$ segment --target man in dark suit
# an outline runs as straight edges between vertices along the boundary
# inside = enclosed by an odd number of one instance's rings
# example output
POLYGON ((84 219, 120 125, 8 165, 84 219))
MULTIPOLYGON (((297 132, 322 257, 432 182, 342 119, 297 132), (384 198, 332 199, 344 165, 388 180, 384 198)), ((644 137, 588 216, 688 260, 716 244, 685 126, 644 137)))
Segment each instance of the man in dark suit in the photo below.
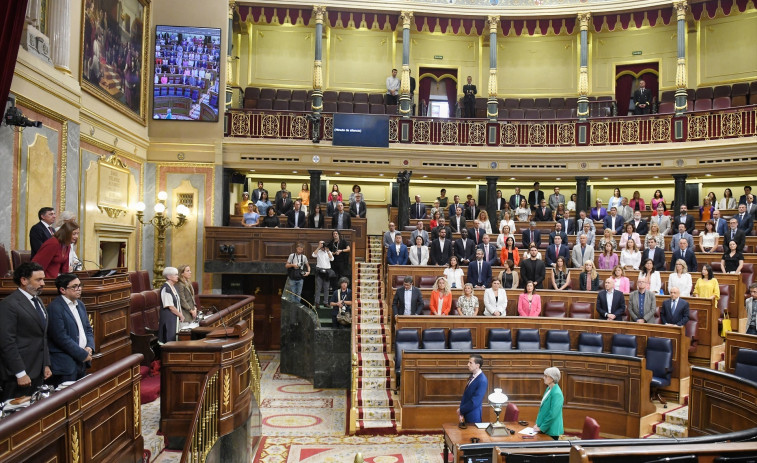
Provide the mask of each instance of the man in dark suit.
POLYGON ((293 203, 289 197, 287 192, 283 192, 282 196, 277 200, 275 205, 277 214, 282 215, 287 215, 293 208, 293 203))
POLYGON ((604 283, 605 289, 598 293, 596 304, 597 311, 600 319, 623 321, 623 316, 626 308, 623 294, 619 291, 614 291, 614 282, 611 278, 607 278, 604 283))
POLYGON ((258 181, 258 188, 253 190, 252 189, 251 200, 254 204, 255 203, 259 200, 263 192, 265 192, 267 196, 268 195, 268 191, 264 188, 264 184, 262 181, 258 181))
POLYGON ((693 249, 688 249, 688 243, 684 237, 679 240, 679 245, 677 250, 672 255, 669 269, 671 272, 675 271, 676 262, 681 258, 686 263, 688 272, 696 272, 698 263, 693 249))
POLYGON ((545 197, 544 192, 540 190, 540 183, 536 181, 533 185, 534 189, 529 193, 528 198, 528 203, 532 210, 537 208, 536 207, 542 203, 541 202, 545 197))
POLYGON ((534 221, 553 221, 552 211, 546 204, 546 199, 541 199, 539 206, 535 209, 534 214, 534 221))
POLYGON ((642 218, 640 211, 634 211, 633 218, 631 222, 633 224, 635 232, 641 235, 646 235, 648 232, 648 224, 646 220, 642 218))
POLYGON ((409 258, 407 246, 402 242, 402 234, 398 232, 395 235, 395 241, 393 245, 387 248, 387 263, 390 265, 408 265, 409 258))
POLYGON ((476 258, 468 264, 467 283, 471 283, 476 288, 487 288, 491 286, 492 276, 491 266, 484 258, 484 251, 480 248, 476 248, 476 258))
POLYGON ((536 229, 536 225, 535 221, 530 221, 530 228, 526 230, 522 233, 522 241, 523 249, 528 249, 531 243, 535 243, 538 248, 541 244, 541 234, 540 230, 536 229))
POLYGON ((525 197, 521 194, 521 192, 520 187, 515 187, 514 190, 514 194, 510 196, 509 201, 510 206, 513 211, 517 208, 518 208, 520 204, 520 200, 525 197))
POLYGON ((85 376, 87 368, 90 364, 94 350, 93 330, 89 322, 84 304, 80 300, 82 291, 81 282, 75 274, 60 274, 55 281, 59 296, 52 301, 47 308, 49 317, 48 329, 49 347, 52 376, 51 383, 56 386, 65 381, 75 381, 85 376))
POLYGON ((614 234, 622 234, 622 232, 624 221, 623 217, 617 214, 617 207, 612 207, 609 214, 604 217, 603 221, 605 229, 609 229, 613 230, 614 234))
POLYGON ((498 211, 505 209, 505 206, 508 202, 506 198, 503 198, 501 189, 496 191, 495 205, 495 209, 498 211))
POLYGON ((454 217, 455 215, 455 210, 458 208, 465 209, 465 204, 461 203, 460 204, 460 199, 459 195, 454 195, 453 199, 453 203, 449 205, 448 214, 449 217, 454 217))
POLYGON ((647 290, 647 280, 641 277, 637 282, 637 289, 629 294, 629 310, 630 321, 640 323, 654 323, 654 313, 656 309, 656 305, 655 294, 647 290))
POLYGON ((634 114, 637 115, 650 114, 652 100, 652 96, 650 91, 646 87, 645 81, 643 79, 639 79, 639 88, 633 92, 633 99, 635 106, 634 110, 634 114))
POLYGON ((685 326, 689 319, 689 314, 690 308, 688 302, 680 298, 680 289, 676 287, 671 287, 670 292, 670 299, 664 301, 660 313, 661 318, 659 323, 670 325, 685 326))
POLYGON ((484 234, 482 239, 482 243, 476 247, 484 252, 484 258, 491 266, 495 266, 500 265, 497 250, 495 245, 490 242, 490 238, 488 234, 484 234))
POLYGON ((0 301, 0 312, 2 319, 0 326, 0 359, 3 367, 1 373, 3 390, 0 396, 0 401, 31 394, 52 374, 50 368, 50 360, 47 339, 48 316, 39 297, 44 287, 44 270, 38 263, 30 262, 19 265, 14 272, 13 279, 18 289, 0 301))
POLYGON ((471 374, 464 391, 459 407, 457 411, 459 423, 478 423, 482 421, 482 407, 483 401, 488 391, 488 381, 485 374, 480 370, 483 362, 481 355, 477 354, 472 354, 469 359, 468 364, 468 369, 471 374))
POLYGON ((743 187, 744 190, 744 194, 740 196, 738 203, 739 204, 746 204, 746 201, 747 195, 751 194, 752 190, 751 186, 747 186, 749 185, 743 187))
POLYGON ((655 271, 665 271, 666 264, 665 259, 664 250, 660 247, 657 246, 657 242, 655 238, 651 238, 648 242, 648 247, 643 251, 642 256, 642 268, 644 262, 648 259, 652 259, 655 271))
POLYGON ((565 265, 567 268, 570 264, 569 251, 567 244, 562 244, 562 238, 559 234, 554 237, 554 244, 550 245, 547 249, 546 254, 546 266, 554 267, 556 264, 557 258, 561 256, 564 258, 565 265))
POLYGON ((446 231, 445 229, 439 229, 439 238, 431 242, 429 249, 429 265, 445 266, 449 263, 449 259, 453 254, 453 245, 452 240, 447 238, 446 231))
POLYGON ((422 203, 420 195, 415 195, 415 202, 410 208, 410 219, 426 219, 427 217, 426 209, 426 205, 422 203))
POLYGON ((294 202, 294 208, 287 213, 287 228, 306 228, 307 226, 306 217, 304 211, 301 210, 301 203, 299 199, 294 202))
POLYGON ((366 204, 362 200, 362 194, 358 193, 355 196, 355 202, 350 204, 350 216, 353 217, 366 218, 366 204))
POLYGON ((729 249, 729 243, 732 241, 736 241, 737 245, 737 250, 742 253, 745 245, 745 238, 746 236, 744 232, 738 228, 738 218, 732 217, 729 221, 729 228, 723 236, 723 249, 729 249))
POLYGON ((570 218, 571 212, 566 209, 562 219, 557 221, 561 225, 563 232, 569 235, 576 235, 578 231, 582 231, 582 229, 577 231, 575 220, 570 218))
POLYGON ((440 217, 438 220, 438 226, 433 229, 429 235, 431 240, 438 239, 440 230, 446 230, 446 235, 451 241, 452 237, 452 231, 451 227, 447 226, 445 222, 444 218, 440 217))
POLYGON ((728 223, 725 219, 720 216, 720 211, 716 209, 712 213, 712 219, 715 225, 715 230, 719 236, 724 236, 729 227, 728 228, 728 223))
POLYGON ((276 193, 275 198, 276 204, 284 195, 285 192, 287 196, 289 198, 291 203, 291 193, 286 189, 287 187, 287 183, 285 182, 281 182, 281 189, 276 193))
POLYGON ((461 266, 467 265, 475 259, 476 244, 472 240, 468 238, 468 230, 464 228, 460 231, 461 237, 455 241, 453 251, 458 260, 458 264, 461 266))
POLYGON ((472 84, 472 77, 468 75, 467 80, 467 84, 463 86, 463 117, 468 118, 475 118, 475 96, 477 93, 476 85, 472 84))
POLYGON ((455 232, 460 232, 466 228, 466 220, 463 214, 463 211, 461 207, 455 209, 455 214, 450 216, 450 228, 455 232))
POLYGON ((466 205, 464 213, 467 220, 477 220, 480 212, 480 208, 476 205, 476 201, 471 198, 466 205))
POLYGON ((687 242, 689 248, 694 248, 694 243, 693 236, 686 232, 685 225, 686 224, 680 223, 677 226, 678 232, 671 237, 671 251, 678 251, 680 239, 685 239, 687 242))
POLYGON ((473 240, 477 247, 482 241, 483 235, 486 233, 484 228, 480 227, 480 221, 476 220, 474 222, 474 226, 468 229, 468 234, 469 238, 473 240))
POLYGON ((562 239, 562 243, 565 243, 567 246, 568 240, 567 235, 564 230, 561 221, 555 223, 555 228, 549 235, 549 243, 550 245, 554 244, 554 240, 556 236, 560 236, 562 239))
POLYGON ((755 204, 754 199, 754 195, 750 194, 746 196, 746 204, 745 202, 746 209, 746 213, 751 215, 753 219, 753 220, 757 219, 757 204, 755 204))
POLYGON ((738 214, 732 216, 737 219, 738 223, 738 229, 744 232, 746 236, 750 236, 752 234, 754 222, 752 215, 746 212, 746 204, 739 204, 738 209, 738 214))
POLYGON ((351 229, 351 219, 349 213, 345 212, 343 203, 340 201, 337 207, 337 211, 332 217, 332 221, 331 228, 339 230, 346 229, 351 229))
POLYGON ((39 210, 38 215, 40 222, 31 227, 29 233, 29 237, 31 249, 31 256, 33 259, 34 256, 45 241, 52 237, 55 232, 53 225, 56 219, 56 214, 54 209, 50 207, 44 207, 39 210))
POLYGON ((678 229, 678 224, 681 223, 685 224, 687 233, 692 234, 694 230, 695 226, 695 221, 694 217, 687 214, 687 205, 680 205, 680 212, 679 216, 675 217, 672 225, 673 229, 678 229))
POLYGON ((544 261, 540 259, 537 259, 538 249, 533 245, 529 247, 529 259, 521 259, 520 264, 520 286, 524 287, 528 281, 534 281, 535 285, 535 288, 541 288, 546 275, 546 269, 544 261))
POLYGON ((338 193, 334 192, 333 191, 331 195, 331 199, 332 200, 327 203, 327 208, 326 213, 328 217, 332 217, 337 211, 338 205, 339 204, 338 197, 338 193))
POLYGON ((403 286, 397 289, 394 296, 392 306, 393 314, 395 318, 399 315, 422 315, 424 304, 421 291, 416 287, 413 286, 413 277, 409 275, 405 276, 403 286))

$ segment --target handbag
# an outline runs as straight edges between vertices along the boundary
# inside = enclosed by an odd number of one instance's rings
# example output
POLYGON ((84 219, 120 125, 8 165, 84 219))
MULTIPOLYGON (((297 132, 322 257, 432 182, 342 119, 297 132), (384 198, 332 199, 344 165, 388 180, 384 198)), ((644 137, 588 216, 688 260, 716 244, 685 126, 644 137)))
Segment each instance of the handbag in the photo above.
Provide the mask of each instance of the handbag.
POLYGON ((724 312, 724 317, 722 320, 722 329, 721 334, 720 332, 721 337, 726 338, 727 336, 727 332, 732 331, 732 327, 731 320, 727 311, 724 312))

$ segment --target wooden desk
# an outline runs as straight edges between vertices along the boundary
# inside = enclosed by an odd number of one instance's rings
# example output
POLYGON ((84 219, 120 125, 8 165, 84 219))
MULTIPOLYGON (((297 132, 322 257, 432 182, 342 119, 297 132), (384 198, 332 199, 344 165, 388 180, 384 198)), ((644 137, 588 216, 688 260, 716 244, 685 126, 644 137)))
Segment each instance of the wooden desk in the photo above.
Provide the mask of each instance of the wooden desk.
POLYGON ((615 461, 632 461, 634 457, 642 461, 649 461, 650 457, 656 461, 666 461, 665 457, 670 457, 674 461, 673 457, 685 455, 698 455, 697 461, 703 463, 712 463, 716 457, 723 456, 736 457, 742 455, 754 456, 755 442, 688 443, 684 440, 679 444, 675 444, 648 446, 643 445, 625 446, 586 447, 576 445, 570 449, 569 463, 609 463, 615 461))
POLYGON ((757 335, 749 335, 745 333, 741 333, 732 331, 728 333, 725 344, 725 372, 732 374, 735 372, 736 358, 739 349, 746 349, 757 350, 757 335))
POLYGON ((552 441, 551 437, 544 434, 540 433, 530 438, 524 438, 524 436, 518 432, 526 427, 516 422, 506 422, 507 427, 515 431, 515 434, 508 436, 501 436, 493 437, 488 434, 485 429, 478 429, 474 424, 469 424, 466 429, 460 429, 456 423, 445 423, 442 425, 444 438, 443 457, 443 462, 447 462, 450 449, 453 455, 453 460, 455 463, 463 461, 463 457, 460 446, 466 444, 473 443, 471 439, 477 438, 479 443, 512 442, 521 442, 525 443, 537 441, 552 441))
MULTIPOLYGON (((689 405, 689 437, 718 434, 744 430, 757 427, 757 384, 731 374, 698 367, 691 367, 691 391, 689 405)), ((752 442, 753 450, 756 445, 752 442)))

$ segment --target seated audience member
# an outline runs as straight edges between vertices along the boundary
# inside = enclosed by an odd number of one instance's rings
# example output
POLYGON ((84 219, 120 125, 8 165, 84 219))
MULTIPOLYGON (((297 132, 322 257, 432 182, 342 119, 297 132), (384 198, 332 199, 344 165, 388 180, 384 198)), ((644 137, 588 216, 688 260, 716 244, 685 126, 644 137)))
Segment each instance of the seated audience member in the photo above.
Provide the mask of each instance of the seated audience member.
POLYGON ((445 269, 443 273, 448 282, 451 289, 460 289, 463 285, 463 276, 464 278, 463 270, 459 267, 458 262, 458 258, 454 255, 450 257, 448 266, 445 269))
POLYGON ((744 232, 746 236, 751 236, 753 232, 754 219, 753 215, 746 211, 746 204, 739 204, 738 209, 738 213, 732 217, 736 218, 738 222, 738 229, 744 232))
POLYGON ((531 245, 529 249, 529 258, 521 261, 520 270, 520 279, 523 285, 528 281, 533 281, 537 288, 542 288, 546 273, 546 269, 544 261, 536 258, 538 251, 535 245, 531 245))
POLYGON ((32 261, 41 265, 44 269, 46 278, 55 278, 61 273, 69 273, 70 256, 69 255, 71 248, 75 245, 78 240, 79 234, 79 225, 75 222, 69 221, 63 223, 53 236, 44 243, 32 259, 32 261))
POLYGON ((536 221, 531 221, 529 225, 529 229, 525 230, 522 234, 522 244, 524 249, 528 249, 533 242, 537 248, 541 246, 541 234, 540 230, 536 229, 536 221))
POLYGON ((532 281, 527 281, 525 285, 524 292, 519 295, 518 302, 518 312, 521 317, 539 317, 541 310, 541 300, 540 295, 536 293, 535 283, 532 281))
POLYGON ((594 250, 592 246, 588 244, 588 235, 579 235, 578 240, 578 244, 574 246, 571 252, 571 260, 573 268, 581 268, 586 260, 594 260, 594 250))
POLYGON ((658 189, 654 192, 652 200, 651 198, 651 204, 652 210, 657 210, 657 206, 661 203, 665 204, 665 201, 662 192, 658 189))
POLYGON ((286 216, 293 208, 294 204, 288 195, 288 192, 284 191, 279 199, 276 200, 275 206, 277 214, 282 216, 286 216))
POLYGON ((643 219, 640 211, 634 211, 632 220, 629 222, 634 226, 634 231, 640 235, 644 235, 648 234, 649 225, 647 221, 643 219))
POLYGON ((31 258, 33 258, 43 244, 45 242, 55 234, 55 230, 53 226, 56 220, 56 214, 54 209, 50 207, 44 207, 39 210, 38 215, 40 221, 30 228, 29 235, 29 241, 31 248, 31 258))
POLYGON ((482 239, 482 243, 477 247, 484 251, 484 259, 492 266, 498 266, 499 262, 498 253, 495 245, 490 242, 489 234, 484 234, 482 239))
POLYGON ((567 244, 563 244, 563 238, 559 235, 554 236, 554 244, 548 247, 546 253, 546 265, 553 267, 556 265, 557 258, 562 257, 566 260, 570 259, 569 258, 569 250, 567 244))
POLYGON ((602 206, 602 201, 597 198, 595 207, 591 209, 591 218, 595 221, 603 221, 607 214, 607 209, 602 206))
POLYGON ((650 247, 650 242, 653 238, 656 242, 656 245, 660 247, 660 248, 664 248, 664 235, 660 231, 658 223, 654 222, 649 226, 649 232, 645 235, 644 246, 645 250, 650 247))
POLYGON ((354 184, 352 188, 352 192, 350 194, 349 199, 349 203, 350 205, 355 202, 356 202, 356 196, 361 193, 361 188, 358 184, 354 184))
POLYGON ((429 239, 432 241, 438 239, 440 230, 446 230, 446 237, 450 240, 452 240, 453 232, 451 228, 445 224, 445 219, 440 217, 437 222, 437 226, 432 229, 429 235, 429 239))
POLYGON ((457 258, 460 265, 467 266, 471 261, 475 259, 475 253, 476 247, 475 242, 468 237, 468 229, 462 229, 460 233, 462 237, 454 241, 454 254, 457 258))
POLYGON ((579 289, 582 291, 597 291, 601 290, 600 281, 595 267, 594 266, 593 260, 586 260, 584 263, 583 270, 579 276, 579 289))
POLYGON ((255 204, 257 208, 260 215, 265 217, 269 208, 272 208, 272 202, 268 199, 268 195, 267 191, 263 191, 259 199, 255 204))
POLYGON ((197 314, 197 309, 195 299, 195 292, 191 280, 192 274, 191 267, 187 264, 178 266, 179 278, 175 288, 179 296, 180 307, 185 321, 190 322, 196 318, 197 314))
POLYGON ((654 293, 659 293, 662 286, 660 272, 655 267, 655 265, 652 259, 646 258, 643 262, 639 273, 638 280, 645 280, 647 284, 647 288, 654 293))
POLYGON ((426 205, 421 202, 421 195, 415 195, 415 202, 410 207, 410 218, 416 220, 427 219, 428 217, 426 209, 426 205))
POLYGON ((471 283, 466 283, 463 288, 463 294, 458 298, 456 310, 458 315, 465 316, 479 316, 479 299, 475 296, 473 286, 471 283))
POLYGON ((519 266, 520 258, 519 251, 515 244, 514 238, 511 236, 505 239, 505 241, 500 251, 500 262, 503 263, 509 259, 513 259, 515 266, 519 266))
POLYGON ((333 215, 337 212, 340 201, 339 202, 338 196, 339 196, 337 192, 332 192, 330 196, 330 200, 327 204, 327 208, 326 213, 329 217, 333 217, 333 215))
POLYGON ((555 265, 552 269, 553 275, 552 281, 552 285, 553 289, 558 290, 564 290, 569 288, 570 282, 570 271, 566 265, 566 259, 562 256, 558 256, 555 265))
POLYGON ((332 217, 331 228, 338 230, 351 229, 351 219, 349 213, 345 212, 343 203, 339 202, 337 206, 337 211, 332 217))
POLYGON ((91 366, 92 355, 94 351, 94 342, 93 331, 88 319, 85 307, 81 300, 82 287, 81 282, 77 276, 71 273, 58 275, 55 282, 58 295, 47 307, 48 319, 47 335, 50 358, 50 367, 52 374, 50 381, 56 387, 61 383, 67 381, 77 381, 85 376, 87 367, 91 366))
MULTIPOLYGON (((634 192, 632 198, 629 202, 629 207, 634 211, 642 211, 646 210, 646 205, 644 201, 640 196, 640 192, 638 190, 634 192)), ((634 228, 638 230, 638 225, 634 228)), ((640 232, 639 232, 641 234, 645 234, 640 232)))
POLYGON ((595 231, 591 228, 589 219, 583 223, 583 228, 579 231, 577 236, 580 238, 582 236, 586 236, 586 242, 587 246, 594 248, 595 244, 595 231))
POLYGON ((525 198, 521 197, 520 203, 519 203, 518 207, 514 209, 515 216, 516 216, 518 221, 523 222, 529 221, 532 213, 531 209, 528 206, 527 202, 525 198))
POLYGON ((35 262, 21 263, 14 271, 13 280, 18 289, 12 292, 0 301, 0 312, 3 316, 3 321, 0 325, 0 360, 2 383, 0 394, 1 401, 32 394, 46 380, 51 376, 49 351, 47 338, 48 324, 48 316, 39 297, 44 287, 44 269, 35 262))
POLYGON ((746 242, 746 235, 744 231, 738 229, 738 218, 732 217, 729 221, 729 228, 723 236, 723 243, 724 249, 729 249, 729 243, 734 240, 737 244, 737 250, 742 253, 746 242))
POLYGON ((160 291, 161 308, 158 335, 158 341, 161 343, 171 342, 176 340, 179 326, 179 322, 184 322, 184 317, 181 311, 180 300, 175 287, 178 281, 179 276, 178 269, 174 267, 164 267, 163 276, 166 280, 160 291))
POLYGON ((433 286, 430 298, 430 310, 432 315, 449 315, 451 308, 452 294, 447 283, 447 281, 443 276, 439 276, 436 280, 433 286))
POLYGON ((639 234, 635 230, 633 226, 632 222, 627 222, 624 226, 624 231, 621 236, 619 244, 619 249, 625 249, 628 240, 633 240, 636 245, 636 249, 641 249, 641 242, 639 234))
POLYGON ((484 253, 483 249, 479 248, 476 251, 476 259, 468 264, 467 282, 471 283, 476 288, 487 288, 491 286, 492 278, 492 272, 490 264, 484 259, 484 253))
POLYGON ((257 207, 252 202, 248 202, 247 211, 243 214, 243 218, 241 222, 244 227, 253 227, 257 226, 259 221, 260 215, 257 211, 257 207))
POLYGON ((622 233, 624 221, 623 217, 618 214, 616 207, 612 207, 609 214, 605 216, 603 220, 604 228, 613 231, 614 234, 618 235, 622 233))
POLYGON ((596 307, 600 319, 623 321, 623 316, 626 308, 624 295, 619 291, 615 290, 613 278, 607 278, 604 283, 604 289, 598 292, 596 307))
POLYGON ((681 296, 688 297, 691 295, 692 286, 692 279, 688 271, 686 262, 682 259, 678 259, 675 263, 674 269, 670 275, 668 281, 668 291, 670 292, 673 287, 678 288, 681 296))
MULTIPOLYGON (((657 240, 653 238, 647 241, 647 248, 643 251, 642 256, 642 261, 652 260, 656 271, 664 271, 666 267, 664 252, 662 248, 657 247, 657 240)), ((664 244, 664 239, 662 241, 664 244)))
POLYGON ((409 259, 409 255, 407 246, 402 242, 402 234, 398 232, 395 235, 395 242, 393 246, 387 248, 387 263, 390 265, 408 265, 409 259))
POLYGON ((279 228, 280 224, 279 218, 275 215, 275 211, 273 207, 267 209, 266 216, 263 218, 262 227, 279 228))
MULTIPOLYGON (((650 218, 650 223, 657 223, 660 231, 663 235, 668 235, 672 233, 673 229, 673 224, 669 215, 669 211, 666 210, 666 206, 664 202, 657 204, 656 210, 651 219, 650 218)), ((677 230, 677 227, 674 229, 677 230)))
POLYGON ((656 297, 654 291, 647 291, 648 281, 641 277, 637 282, 637 289, 630 293, 629 298, 629 304, 628 311, 631 322, 644 323, 654 323, 654 315, 656 308, 656 297))
POLYGON ((351 312, 352 302, 352 292, 349 286, 349 279, 343 276, 339 281, 337 290, 333 292, 329 300, 329 304, 332 310, 331 314, 332 316, 332 327, 339 329, 343 327, 338 321, 338 315, 351 312))
POLYGON ((663 301, 662 307, 660 313, 661 318, 660 322, 661 324, 670 325, 685 326, 689 319, 689 312, 690 310, 688 302, 681 298, 680 290, 676 287, 672 287, 670 290, 670 299, 663 301))
POLYGON ((634 240, 628 240, 625 249, 622 250, 620 257, 620 264, 624 269, 629 270, 631 269, 638 270, 640 266, 641 262, 641 254, 638 249, 634 240))
POLYGON ((327 245, 328 248, 334 257, 332 267, 337 277, 351 277, 349 253, 351 252, 351 248, 349 244, 341 235, 338 230, 332 230, 332 238, 327 245))
POLYGON ((698 279, 694 287, 692 294, 695 297, 710 298, 714 298, 716 306, 720 298, 719 282, 713 275, 713 269, 709 264, 705 264, 702 269, 701 274, 701 278, 698 279))
POLYGON ((447 266, 449 259, 453 254, 453 244, 451 239, 447 239, 447 231, 443 228, 439 230, 439 238, 432 241, 429 248, 430 264, 440 266, 447 266))
POLYGON ((542 199, 539 204, 539 206, 534 211, 534 220, 544 222, 553 220, 553 216, 552 211, 546 204, 546 200, 542 199))
POLYGON ((617 250, 617 243, 613 236, 613 232, 609 229, 605 229, 603 232, 603 237, 599 239, 597 251, 603 251, 605 248, 605 244, 609 242, 612 246, 613 251, 617 250))
POLYGON ((509 259, 502 262, 503 269, 500 273, 498 278, 501 282, 504 289, 514 289, 519 287, 519 278, 518 273, 513 271, 515 266, 514 262, 510 259, 509 259))
POLYGON ((700 252, 710 253, 714 253, 718 243, 719 234, 715 230, 715 226, 714 221, 710 220, 704 223, 704 230, 700 233, 699 238, 699 248, 700 252))
POLYGON ((455 207, 455 214, 450 216, 450 228, 455 232, 459 233, 466 229, 466 220, 464 216, 462 207, 455 207))
POLYGON ((432 230, 439 226, 439 219, 441 218, 441 214, 439 210, 437 210, 431 213, 432 218, 429 222, 429 226, 432 230))
POLYGON ((511 233, 511 229, 509 225, 504 225, 501 229, 501 233, 497 236, 496 245, 497 249, 500 250, 504 247, 506 239, 510 238, 514 239, 514 235, 511 233))
POLYGON ((498 229, 501 231, 506 224, 508 226, 511 234, 515 232, 516 228, 515 227, 515 223, 512 219, 512 215, 510 211, 504 211, 502 220, 500 220, 498 229))
POLYGON ((611 270, 619 264, 619 260, 618 255, 613 252, 613 248, 611 242, 606 242, 604 246, 603 252, 599 255, 598 260, 598 268, 601 270, 611 270))
POLYGON ((295 200, 293 208, 287 214, 287 228, 305 228, 307 225, 306 216, 304 212, 301 208, 301 204, 300 200, 295 200))
MULTIPOLYGON (((757 283, 752 283, 749 287, 749 291, 750 297, 746 299, 745 303, 746 315, 746 321, 745 325, 746 329, 746 334, 757 335, 757 283)), ((743 329, 739 330, 743 332, 743 329)))
POLYGON ((311 257, 316 258, 315 286, 314 303, 314 307, 318 308, 320 303, 327 306, 330 299, 329 292, 331 284, 331 280, 335 273, 332 269, 331 263, 335 260, 333 254, 324 241, 319 241, 318 246, 313 252, 311 257))
POLYGON ((692 234, 694 230, 695 224, 694 216, 688 215, 687 210, 687 206, 683 204, 680 207, 680 212, 679 216, 675 217, 674 223, 677 228, 677 224, 685 224, 685 229, 688 234, 692 234))
POLYGON ((313 205, 311 209, 312 209, 312 214, 308 218, 308 228, 313 228, 320 229, 324 228, 325 216, 322 214, 320 205, 313 205))
POLYGON ((491 288, 487 288, 484 292, 484 315, 493 316, 506 316, 507 300, 506 291, 502 288, 499 280, 492 280, 491 284, 491 288))
POLYGON ((423 238, 418 235, 415 238, 415 245, 408 249, 408 252, 411 265, 419 265, 423 266, 428 265, 429 256, 429 252, 428 247, 423 244, 423 238))
POLYGON ((567 245, 568 241, 568 237, 563 228, 561 222, 556 222, 554 229, 549 235, 549 243, 550 245, 554 244, 554 240, 556 236, 560 236, 562 239, 562 243, 567 245))
POLYGON ((366 203, 362 201, 362 194, 358 193, 354 197, 354 202, 350 202, 350 206, 349 211, 351 217, 366 218, 366 203))
POLYGON ((428 246, 430 240, 428 232, 424 228, 423 221, 419 220, 416 225, 416 229, 411 232, 411 243, 415 243, 415 239, 419 236, 422 237, 424 246, 428 246))
POLYGON ((421 290, 413 286, 413 277, 409 275, 404 278, 403 286, 397 289, 394 296, 392 304, 393 314, 395 318, 395 323, 397 315, 422 315, 424 306, 421 290))
POLYGON ((670 264, 670 271, 674 270, 675 263, 679 260, 683 260, 687 265, 687 271, 696 271, 698 264, 693 248, 688 248, 689 244, 685 238, 680 238, 678 249, 673 253, 670 264))
POLYGON ((614 289, 618 290, 624 294, 628 294, 630 291, 630 281, 625 275, 625 271, 619 264, 612 269, 612 274, 609 278, 613 281, 614 285, 614 289))
POLYGON ((728 248, 721 257, 721 268, 724 273, 740 273, 744 264, 744 255, 737 250, 737 241, 730 241, 728 244, 728 248))
POLYGON ((392 221, 388 225, 388 231, 384 233, 383 238, 383 244, 385 248, 387 248, 393 245, 395 241, 395 235, 400 232, 396 231, 396 226, 392 221))
POLYGON ((674 252, 679 249, 679 243, 681 239, 685 239, 687 243, 687 247, 691 250, 695 249, 694 248, 693 236, 685 231, 685 225, 679 222, 678 227, 678 233, 673 235, 671 241, 670 250, 674 252))

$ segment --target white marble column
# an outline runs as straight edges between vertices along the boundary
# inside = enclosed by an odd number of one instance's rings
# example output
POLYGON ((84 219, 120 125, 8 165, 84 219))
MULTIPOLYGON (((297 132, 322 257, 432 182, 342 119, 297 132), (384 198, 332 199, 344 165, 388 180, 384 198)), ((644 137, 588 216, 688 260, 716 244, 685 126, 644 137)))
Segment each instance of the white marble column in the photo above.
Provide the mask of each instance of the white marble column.
POLYGON ((70 44, 71 40, 70 33, 70 0, 50 0, 49 21, 49 33, 51 41, 51 57, 56 68, 65 72, 70 73, 70 44))
POLYGON ((40 24, 41 12, 41 4, 40 0, 29 0, 27 5, 26 18, 26 23, 30 24, 36 28, 39 28, 40 24))

